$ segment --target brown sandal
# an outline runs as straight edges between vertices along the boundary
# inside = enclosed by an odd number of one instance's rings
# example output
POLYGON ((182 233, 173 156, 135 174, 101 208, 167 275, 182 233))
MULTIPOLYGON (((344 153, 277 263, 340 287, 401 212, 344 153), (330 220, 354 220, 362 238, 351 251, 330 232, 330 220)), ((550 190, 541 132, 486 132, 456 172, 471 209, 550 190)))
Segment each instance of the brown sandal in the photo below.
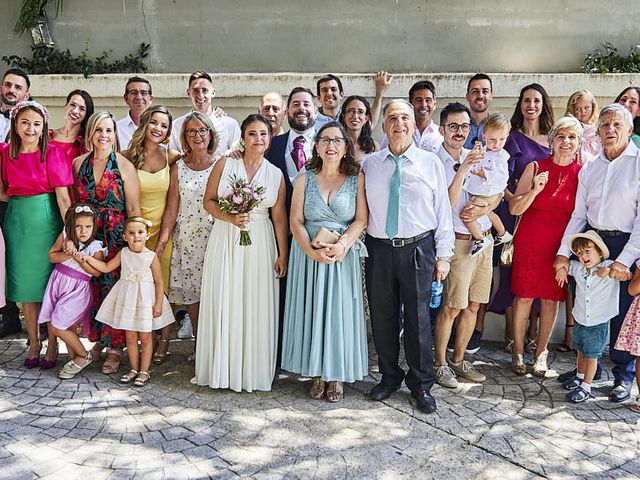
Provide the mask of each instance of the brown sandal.
POLYGON ((160 346, 161 345, 165 345, 166 350, 164 354, 157 351, 154 354, 152 358, 152 363, 156 365, 161 365, 166 361, 167 357, 172 353, 168 352, 169 343, 169 339, 160 339, 158 343, 158 351, 160 346))
POLYGON ((319 377, 314 377, 312 385, 309 393, 312 399, 316 399, 316 400, 320 399, 324 396, 325 392, 325 382, 319 377))
POLYGON ((342 399, 344 395, 343 386, 342 382, 336 381, 332 381, 328 383, 327 393, 326 391, 328 401, 334 403, 338 402, 342 399))
POLYGON ((103 363, 101 370, 103 374, 108 375, 116 373, 119 371, 122 354, 121 350, 109 348, 107 351, 107 357, 103 363), (109 356, 116 356, 117 360, 110 359, 109 356))

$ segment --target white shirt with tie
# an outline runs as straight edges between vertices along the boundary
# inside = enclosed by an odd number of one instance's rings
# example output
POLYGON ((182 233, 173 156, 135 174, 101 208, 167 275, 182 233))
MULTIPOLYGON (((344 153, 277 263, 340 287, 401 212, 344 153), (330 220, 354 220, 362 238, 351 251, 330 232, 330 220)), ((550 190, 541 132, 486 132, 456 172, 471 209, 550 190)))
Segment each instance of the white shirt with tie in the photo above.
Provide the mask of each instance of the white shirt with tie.
POLYGON ((305 138, 304 147, 304 151, 307 161, 311 159, 316 132, 315 127, 313 127, 303 132, 298 132, 292 129, 289 130, 288 141, 285 150, 285 161, 288 175, 292 184, 301 171, 304 171, 304 167, 299 171, 291 155, 293 148, 293 141, 301 135, 305 138))
POLYGON ((640 255, 640 218, 638 211, 640 200, 640 151, 631 140, 627 147, 618 158, 610 161, 606 158, 602 149, 592 161, 584 164, 579 173, 579 179, 574 210, 565 231, 558 254, 569 257, 571 253, 568 244, 569 236, 583 231, 588 223, 592 228, 600 230, 615 230, 630 233, 630 238, 616 260, 629 268, 640 255))
MULTIPOLYGON (((435 154, 422 150, 412 144, 403 155, 402 170, 397 238, 409 238, 417 236, 433 229, 436 249, 436 257, 452 257, 455 240, 452 219, 452 210, 449 202, 448 187, 443 165, 435 154)), ((387 210, 390 192, 390 181, 395 169, 395 162, 388 158, 390 151, 386 148, 365 158, 363 168, 367 201, 369 208, 369 218, 367 233, 373 237, 387 239, 386 228, 387 210)))

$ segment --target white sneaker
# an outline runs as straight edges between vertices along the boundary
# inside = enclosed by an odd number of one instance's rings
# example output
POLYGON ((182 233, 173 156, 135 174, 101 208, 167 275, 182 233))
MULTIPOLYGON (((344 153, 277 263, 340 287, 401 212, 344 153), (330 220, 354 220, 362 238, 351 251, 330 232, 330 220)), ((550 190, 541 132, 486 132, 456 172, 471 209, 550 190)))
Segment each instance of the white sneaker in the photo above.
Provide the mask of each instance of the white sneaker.
POLYGON ((186 339, 193 338, 193 331, 190 317, 187 313, 183 319, 182 319, 180 327, 177 334, 178 338, 182 339, 186 339))
POLYGON ((470 254, 470 257, 474 257, 479 254, 485 249, 489 247, 493 244, 491 240, 487 237, 483 237, 482 240, 474 240, 470 254))
POLYGON ((501 236, 496 235, 494 245, 500 245, 508 242, 512 240, 513 239, 513 235, 507 231, 504 232, 506 233, 501 236))

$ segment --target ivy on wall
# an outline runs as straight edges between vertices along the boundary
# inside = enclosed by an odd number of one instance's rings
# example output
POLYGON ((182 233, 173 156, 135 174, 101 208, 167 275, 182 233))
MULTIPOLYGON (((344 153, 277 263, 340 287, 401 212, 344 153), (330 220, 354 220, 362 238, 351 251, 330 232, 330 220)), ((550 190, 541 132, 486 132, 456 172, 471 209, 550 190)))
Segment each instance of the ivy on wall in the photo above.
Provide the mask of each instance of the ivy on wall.
POLYGON ((40 48, 32 47, 32 57, 22 57, 15 55, 3 56, 1 60, 11 67, 19 67, 31 74, 81 74, 86 78, 94 74, 115 73, 144 73, 148 71, 148 66, 144 63, 150 51, 150 43, 141 43, 137 50, 120 59, 114 60, 110 59, 110 52, 104 51, 99 57, 89 57, 86 49, 79 55, 75 56, 67 49, 63 51, 55 48, 40 48))

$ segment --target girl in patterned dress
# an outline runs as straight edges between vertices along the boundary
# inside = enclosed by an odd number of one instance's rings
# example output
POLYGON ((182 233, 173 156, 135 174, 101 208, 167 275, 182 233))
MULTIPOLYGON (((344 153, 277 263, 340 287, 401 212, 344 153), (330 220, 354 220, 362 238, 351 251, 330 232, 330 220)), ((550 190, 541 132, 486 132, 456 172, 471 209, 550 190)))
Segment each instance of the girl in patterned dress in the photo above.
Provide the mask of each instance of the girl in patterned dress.
MULTIPOLYGON (((628 288, 629 294, 635 297, 626 315, 622 325, 615 345, 615 349, 629 352, 636 357, 636 382, 640 388, 640 369, 637 368, 640 363, 640 260, 636 262, 636 269, 630 282, 628 288)), ((640 395, 638 395, 633 403, 630 404, 629 408, 636 413, 640 413, 640 395)))
POLYGON ((163 292, 163 282, 160 262, 156 254, 145 247, 151 222, 141 217, 131 217, 125 223, 123 236, 128 246, 119 251, 113 258, 106 263, 82 254, 79 258, 104 274, 121 267, 121 277, 108 293, 95 318, 103 323, 126 332, 126 341, 131 370, 120 379, 121 383, 145 386, 151 378, 149 373, 153 351, 153 341, 152 332, 174 322, 171 308, 163 292), (142 345, 141 356, 138 347, 138 340, 142 345))

